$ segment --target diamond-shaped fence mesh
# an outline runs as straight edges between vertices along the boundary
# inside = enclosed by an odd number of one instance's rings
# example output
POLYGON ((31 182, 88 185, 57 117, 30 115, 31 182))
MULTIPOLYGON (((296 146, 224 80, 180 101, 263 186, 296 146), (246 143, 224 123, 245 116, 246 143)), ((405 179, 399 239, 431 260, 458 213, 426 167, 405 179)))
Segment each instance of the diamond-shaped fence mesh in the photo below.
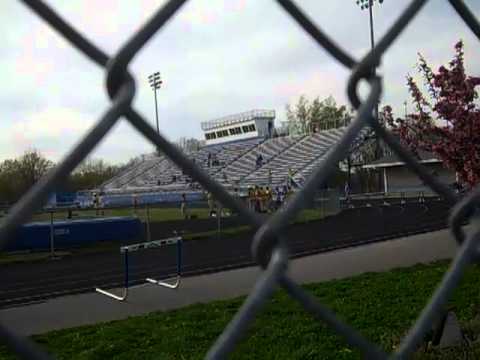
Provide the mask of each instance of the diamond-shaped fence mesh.
MULTIPOLYGON (((86 157, 121 117, 125 118, 141 133, 164 153, 187 174, 209 191, 226 206, 235 210, 256 229, 252 247, 253 256, 264 269, 254 288, 230 323, 210 349, 206 357, 210 359, 224 358, 231 352, 250 324, 277 287, 281 287, 317 319, 324 322, 345 339, 351 346, 359 348, 365 358, 406 358, 415 350, 432 324, 437 313, 445 303, 454 290, 468 265, 478 260, 480 249, 479 245, 480 236, 475 211, 480 199, 480 189, 474 190, 460 201, 455 192, 437 180, 381 126, 373 114, 382 93, 382 79, 371 70, 380 64, 382 57, 390 46, 426 4, 427 0, 413 0, 375 47, 360 60, 355 59, 333 41, 291 0, 280 0, 276 1, 315 41, 343 65, 351 70, 347 91, 351 104, 357 111, 357 115, 335 147, 331 149, 325 160, 318 166, 299 192, 279 211, 266 220, 248 209, 161 135, 157 133, 133 107, 132 102, 135 92, 135 80, 128 72, 128 64, 149 39, 185 4, 188 0, 170 0, 136 33, 132 36, 116 54, 109 56, 78 32, 52 9, 40 0, 22 0, 25 4, 87 57, 106 70, 107 79, 106 84, 112 103, 93 128, 48 175, 41 179, 11 210, 0 229, 0 247, 5 248, 13 231, 26 220, 37 209, 41 207, 49 193, 86 157), (409 331, 394 354, 388 355, 377 345, 369 341, 353 328, 339 319, 335 314, 287 276, 289 238, 282 236, 284 227, 299 213, 320 184, 324 182, 337 163, 346 157, 349 148, 363 129, 370 127, 423 182, 452 205, 450 228, 460 247, 449 269, 414 325, 409 331), (370 93, 364 102, 360 101, 357 92, 361 79, 370 83, 370 93), (462 223, 471 218, 473 225, 467 234, 461 227, 462 223)), ((19 357, 31 359, 49 359, 48 355, 43 352, 31 341, 15 334, 4 324, 0 324, 0 336, 19 357)), ((451 5, 475 35, 480 39, 480 24, 462 0, 449 0, 451 5)))

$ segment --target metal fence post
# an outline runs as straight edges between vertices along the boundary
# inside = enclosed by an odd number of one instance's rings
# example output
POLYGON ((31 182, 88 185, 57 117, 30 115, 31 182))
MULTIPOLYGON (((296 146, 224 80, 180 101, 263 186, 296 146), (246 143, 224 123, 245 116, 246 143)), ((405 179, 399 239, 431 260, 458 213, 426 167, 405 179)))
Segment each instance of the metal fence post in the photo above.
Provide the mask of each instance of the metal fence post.
POLYGON ((321 218, 323 219, 325 215, 324 208, 324 202, 325 194, 326 190, 322 189, 321 193, 320 202, 321 218))
POLYGON ((151 241, 151 237, 150 222, 150 216, 149 205, 150 204, 146 203, 146 223, 147 237, 147 241, 151 241))
POLYGON ((221 236, 221 219, 222 209, 222 205, 219 201, 218 203, 217 210, 217 236, 219 240, 221 236))
POLYGON ((181 276, 182 272, 182 261, 183 253, 182 255, 183 249, 183 241, 181 238, 177 243, 177 275, 180 276, 181 276))
POLYGON ((50 256, 52 259, 55 258, 55 254, 54 237, 55 237, 54 230, 54 212, 52 209, 50 212, 50 256))

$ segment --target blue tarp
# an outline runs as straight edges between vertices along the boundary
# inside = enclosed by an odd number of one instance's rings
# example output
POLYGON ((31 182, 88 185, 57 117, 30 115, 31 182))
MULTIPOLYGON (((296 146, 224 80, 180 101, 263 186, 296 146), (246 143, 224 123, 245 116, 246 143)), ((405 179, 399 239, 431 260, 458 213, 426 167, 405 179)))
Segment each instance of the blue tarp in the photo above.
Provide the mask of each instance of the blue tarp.
MULTIPOLYGON (((142 224, 138 218, 132 217, 111 217, 113 218, 91 219, 86 219, 66 221, 58 221, 54 222, 54 244, 56 249, 82 246, 104 241, 116 241, 133 240, 139 237, 143 230, 142 224)), ((14 241, 9 243, 6 249, 8 251, 31 250, 45 250, 50 248, 50 222, 36 222, 23 225, 17 232, 14 241)))
MULTIPOLYGON (((101 196, 101 202, 102 206, 108 207, 119 206, 133 206, 136 201, 137 206, 138 205, 162 203, 170 202, 174 203, 178 203, 182 201, 182 193, 163 192, 165 193, 139 194, 117 195, 105 195, 101 196)), ((187 201, 191 202, 195 201, 199 201, 204 199, 204 195, 200 192, 194 193, 185 193, 187 201)))

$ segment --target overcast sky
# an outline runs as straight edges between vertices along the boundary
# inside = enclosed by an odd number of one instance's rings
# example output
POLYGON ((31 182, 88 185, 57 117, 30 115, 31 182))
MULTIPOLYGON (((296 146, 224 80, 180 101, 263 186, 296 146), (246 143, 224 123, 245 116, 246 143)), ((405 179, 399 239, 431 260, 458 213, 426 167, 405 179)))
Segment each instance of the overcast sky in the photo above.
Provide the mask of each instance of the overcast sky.
MULTIPOLYGON (((160 70, 164 84, 158 95, 160 129, 171 141, 182 137, 201 137, 200 122, 251 109, 276 109, 278 126, 285 117, 285 104, 296 101, 301 94, 323 98, 331 95, 340 103, 347 103, 346 86, 349 72, 313 42, 273 0, 191 0, 145 47, 134 59, 130 69, 138 82, 134 105, 154 125, 154 99, 146 78, 150 73, 160 70)), ((0 137, 0 160, 20 155, 27 149, 36 148, 53 160, 59 160, 98 119, 108 107, 109 103, 104 86, 104 72, 72 47, 20 2, 0 0, 2 43, 0 48, 1 108, 0 137)), ((436 67, 452 59, 454 43, 460 39, 465 41, 467 70, 471 74, 480 75, 479 43, 445 0, 431 0, 384 57, 381 70, 385 81, 382 103, 391 104, 398 115, 403 114, 403 102, 409 98, 405 78, 408 72, 414 74, 418 50, 436 67)), ((81 1, 49 0, 49 4, 91 40, 111 55, 166 1, 142 0, 99 0, 81 1)), ((358 58, 370 48, 368 12, 360 10, 354 0, 304 0, 297 3, 340 44, 358 58)), ((95 150, 93 156, 117 163, 153 149, 125 120, 121 120, 110 134, 95 150)), ((376 37, 383 35, 410 1, 404 0, 385 0, 383 5, 374 7, 374 21, 376 37)), ((480 17, 480 0, 465 1, 476 15, 480 17)))

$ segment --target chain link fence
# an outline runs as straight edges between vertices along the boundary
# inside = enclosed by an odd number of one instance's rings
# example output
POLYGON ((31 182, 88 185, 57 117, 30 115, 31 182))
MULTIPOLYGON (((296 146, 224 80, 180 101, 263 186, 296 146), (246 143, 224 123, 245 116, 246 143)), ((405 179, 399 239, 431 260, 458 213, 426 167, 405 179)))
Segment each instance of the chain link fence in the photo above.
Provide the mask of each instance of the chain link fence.
MULTIPOLYGON (((354 59, 350 54, 335 43, 290 0, 280 0, 276 1, 314 40, 344 66, 352 70, 347 86, 348 97, 357 114, 345 133, 321 164, 315 170, 302 189, 279 211, 267 219, 252 212, 217 183, 153 128, 145 120, 131 105, 135 92, 135 79, 128 71, 128 66, 132 59, 145 44, 187 1, 183 0, 170 0, 150 18, 146 24, 136 33, 114 55, 108 55, 61 18, 54 10, 39 0, 23 0, 23 3, 63 36, 89 59, 106 70, 106 87, 112 103, 97 123, 69 153, 58 166, 36 184, 11 210, 0 229, 0 247, 5 247, 15 229, 29 218, 34 211, 42 206, 47 197, 90 152, 121 117, 125 118, 152 143, 160 149, 187 174, 197 181, 227 207, 236 211, 256 230, 252 247, 254 257, 264 270, 250 294, 233 319, 207 353, 206 358, 211 359, 225 358, 245 334, 248 327, 278 287, 282 288, 316 318, 324 322, 345 339, 350 346, 358 348, 366 359, 405 358, 412 354, 430 328, 435 317, 454 290, 468 265, 479 260, 480 229, 476 209, 480 199, 480 189, 475 189, 460 200, 457 194, 431 176, 425 168, 384 129, 373 115, 374 109, 382 94, 382 79, 371 70, 380 64, 383 55, 425 4, 428 0, 413 0, 375 47, 360 60, 354 59), (348 324, 342 321, 331 311, 289 277, 287 271, 289 255, 283 229, 296 216, 335 167, 347 154, 349 146, 365 127, 370 127, 417 176, 435 192, 452 205, 450 227, 459 247, 456 255, 443 279, 413 326, 409 331, 394 354, 387 354, 376 344, 372 343, 348 324), (357 93, 360 80, 366 80, 370 85, 370 93, 364 102, 360 101, 357 93), (461 226, 469 218, 472 224, 467 234, 461 226)), ((10 331, 7 325, 0 323, 0 336, 19 357, 31 359, 49 359, 48 355, 42 351, 30 340, 19 336, 10 331)), ((480 24, 462 0, 449 0, 451 5, 475 35, 480 39, 480 24)))

